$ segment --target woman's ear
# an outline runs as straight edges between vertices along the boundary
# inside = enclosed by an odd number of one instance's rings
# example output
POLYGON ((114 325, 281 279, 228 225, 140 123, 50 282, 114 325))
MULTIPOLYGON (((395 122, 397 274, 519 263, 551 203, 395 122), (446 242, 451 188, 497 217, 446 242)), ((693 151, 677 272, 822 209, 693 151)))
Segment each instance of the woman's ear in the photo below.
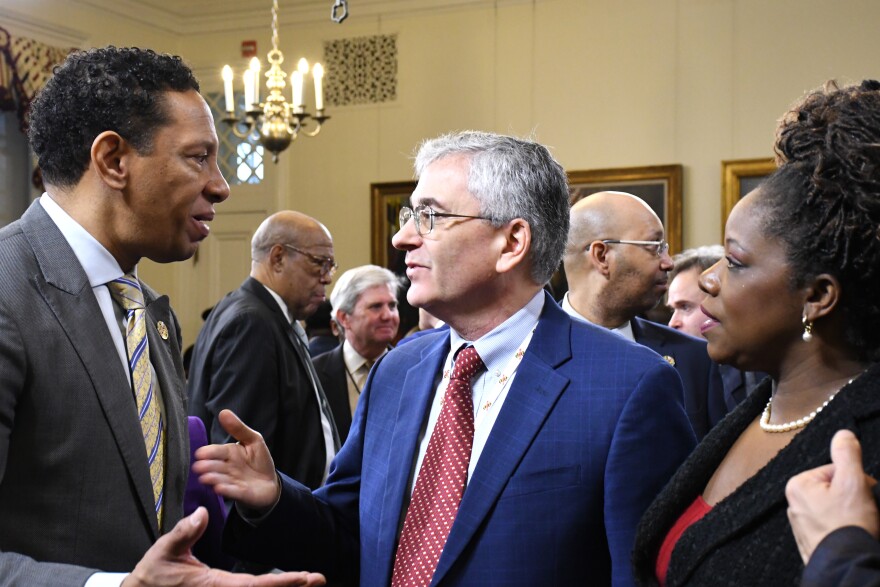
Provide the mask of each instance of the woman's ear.
POLYGON ((809 322, 813 322, 820 318, 828 315, 835 309, 839 302, 841 293, 840 283, 836 277, 827 273, 823 273, 815 277, 810 284, 806 286, 806 296, 803 314, 809 322))
POLYGON ((135 151, 128 142, 117 133, 113 131, 104 131, 95 138, 90 151, 91 163, 95 173, 101 181, 113 190, 121 190, 128 184, 130 157, 135 151))

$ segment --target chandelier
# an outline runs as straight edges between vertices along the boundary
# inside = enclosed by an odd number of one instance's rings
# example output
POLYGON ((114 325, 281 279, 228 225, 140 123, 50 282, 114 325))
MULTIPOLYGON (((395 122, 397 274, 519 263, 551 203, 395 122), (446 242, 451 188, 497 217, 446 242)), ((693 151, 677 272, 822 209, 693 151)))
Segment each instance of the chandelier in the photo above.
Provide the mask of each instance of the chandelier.
POLYGON ((287 101, 283 94, 287 74, 280 68, 285 58, 279 49, 278 22, 278 0, 273 0, 272 15, 272 50, 266 55, 271 68, 265 73, 268 94, 264 102, 260 103, 260 75, 261 65, 258 58, 253 57, 243 76, 245 100, 244 110, 241 116, 236 116, 233 92, 233 71, 229 65, 223 66, 222 75, 224 86, 226 115, 222 120, 229 125, 234 135, 243 140, 252 135, 271 153, 274 162, 278 163, 278 155, 302 134, 313 138, 319 133, 323 122, 331 117, 324 114, 323 93, 323 66, 316 62, 311 69, 314 86, 316 112, 313 116, 305 110, 304 89, 310 67, 305 57, 300 59, 296 68, 291 74, 291 102, 287 101), (303 130, 309 117, 317 123, 313 131, 303 130))

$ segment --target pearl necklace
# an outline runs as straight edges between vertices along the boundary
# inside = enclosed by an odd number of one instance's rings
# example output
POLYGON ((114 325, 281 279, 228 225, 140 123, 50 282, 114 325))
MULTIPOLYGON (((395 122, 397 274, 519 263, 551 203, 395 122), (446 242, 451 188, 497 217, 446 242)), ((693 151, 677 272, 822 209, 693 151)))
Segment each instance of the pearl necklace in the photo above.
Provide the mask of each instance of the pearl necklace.
MULTIPOLYGON (((809 423, 831 402, 842 387, 841 387, 827 398, 823 404, 809 414, 799 419, 781 424, 770 424, 772 397, 769 399, 760 419, 759 424, 763 431, 771 433, 778 433, 787 432, 805 427, 809 423)), ((855 378, 848 380, 847 385, 851 384, 855 378)))

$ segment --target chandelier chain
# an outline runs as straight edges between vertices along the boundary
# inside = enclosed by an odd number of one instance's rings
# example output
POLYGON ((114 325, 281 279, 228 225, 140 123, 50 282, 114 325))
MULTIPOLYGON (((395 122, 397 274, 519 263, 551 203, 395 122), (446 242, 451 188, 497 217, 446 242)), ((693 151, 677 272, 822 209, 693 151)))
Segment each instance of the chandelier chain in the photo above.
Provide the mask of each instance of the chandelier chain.
POLYGON ((272 15, 272 44, 274 50, 278 51, 279 40, 278 29, 278 0, 273 0, 272 15))

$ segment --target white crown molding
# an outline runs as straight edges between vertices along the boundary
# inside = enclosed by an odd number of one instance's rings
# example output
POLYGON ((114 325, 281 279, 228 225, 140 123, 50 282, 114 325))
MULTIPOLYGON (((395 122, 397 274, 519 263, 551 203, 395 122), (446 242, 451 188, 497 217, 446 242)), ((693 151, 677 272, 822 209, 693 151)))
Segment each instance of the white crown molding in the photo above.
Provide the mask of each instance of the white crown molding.
MULTIPOLYGON (((185 8, 179 8, 181 4, 174 2, 175 10, 160 8, 158 4, 132 0, 69 0, 73 2, 90 6, 174 35, 218 33, 241 30, 267 28, 271 21, 271 6, 267 0, 258 3, 251 1, 224 2, 217 0, 211 2, 194 0, 185 8)), ((385 16, 453 9, 519 4, 542 0, 348 0, 349 18, 373 18, 385 16)), ((302 0, 294 6, 287 6, 281 3, 279 14, 280 25, 298 25, 329 22, 332 4, 330 0, 302 0)))
POLYGON ((89 35, 81 31, 54 24, 36 17, 22 14, 10 9, 0 6, 0 22, 12 35, 30 38, 52 46, 63 47, 82 47, 89 35))

